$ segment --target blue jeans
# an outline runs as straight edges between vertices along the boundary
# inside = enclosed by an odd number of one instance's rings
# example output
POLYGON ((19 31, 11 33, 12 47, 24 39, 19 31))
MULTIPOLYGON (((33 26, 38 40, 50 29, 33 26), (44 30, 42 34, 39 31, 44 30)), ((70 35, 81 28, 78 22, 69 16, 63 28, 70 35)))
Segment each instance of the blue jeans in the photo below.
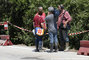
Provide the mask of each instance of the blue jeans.
POLYGON ((55 42, 56 45, 58 42, 57 35, 57 31, 56 33, 50 32, 49 33, 50 43, 53 44, 55 42))
POLYGON ((64 29, 59 28, 61 29, 59 29, 59 33, 60 41, 59 39, 60 43, 60 49, 63 49, 63 51, 65 47, 65 43, 68 42, 69 42, 68 34, 68 30, 64 29))
POLYGON ((36 35, 36 39, 35 42, 36 48, 37 50, 41 50, 42 48, 42 36, 40 36, 36 35))

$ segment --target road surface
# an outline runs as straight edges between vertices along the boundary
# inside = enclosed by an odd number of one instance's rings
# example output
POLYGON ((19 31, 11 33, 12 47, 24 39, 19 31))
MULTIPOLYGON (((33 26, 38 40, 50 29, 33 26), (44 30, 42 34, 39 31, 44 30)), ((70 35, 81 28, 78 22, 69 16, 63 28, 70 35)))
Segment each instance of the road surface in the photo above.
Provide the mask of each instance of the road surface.
MULTIPOLYGON (((77 55, 77 52, 60 52, 54 53, 56 52, 51 53, 45 52, 34 52, 35 47, 34 49, 34 47, 20 46, 14 45, 12 46, 0 46, 0 60, 89 60, 89 56, 77 55)), ((47 50, 48 50, 48 49, 47 48, 47 50)))

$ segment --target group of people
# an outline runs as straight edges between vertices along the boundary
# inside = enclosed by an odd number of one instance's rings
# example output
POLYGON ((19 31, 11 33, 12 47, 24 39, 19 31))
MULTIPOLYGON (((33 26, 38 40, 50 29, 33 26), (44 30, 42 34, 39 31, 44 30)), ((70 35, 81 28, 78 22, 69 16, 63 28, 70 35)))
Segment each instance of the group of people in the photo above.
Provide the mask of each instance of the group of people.
MULTIPOLYGON (((43 10, 43 7, 38 7, 38 11, 34 17, 33 22, 33 26, 35 30, 35 33, 38 33, 36 32, 37 28, 40 29, 41 32, 44 32, 45 29, 45 32, 48 28, 48 32, 50 40, 50 52, 54 52, 53 51, 57 52, 59 50, 60 51, 68 51, 69 47, 69 41, 68 34, 67 33, 70 28, 70 23, 72 19, 69 13, 67 12, 69 11, 64 10, 64 6, 61 4, 62 5, 58 5, 58 10, 56 10, 56 12, 54 7, 48 7, 48 13, 47 17, 43 10), (58 50, 58 41, 57 34, 58 36, 58 30, 59 32, 59 39, 60 37, 59 42, 60 40, 59 46, 60 46, 58 50), (55 45, 55 50, 53 50, 53 46, 55 45)), ((36 40, 35 39, 36 51, 38 52, 42 50, 42 39, 43 35, 39 36, 41 35, 35 34, 36 40)))

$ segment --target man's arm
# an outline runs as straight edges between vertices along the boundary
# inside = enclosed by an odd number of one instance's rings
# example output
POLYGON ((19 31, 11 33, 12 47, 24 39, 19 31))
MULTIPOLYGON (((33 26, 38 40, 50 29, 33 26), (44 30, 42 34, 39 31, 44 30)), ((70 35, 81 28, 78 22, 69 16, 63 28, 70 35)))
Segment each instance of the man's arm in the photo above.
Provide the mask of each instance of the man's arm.
POLYGON ((68 23, 68 22, 72 21, 72 19, 69 13, 67 12, 66 11, 65 15, 64 15, 67 20, 66 22, 68 23))
POLYGON ((69 13, 67 11, 64 16, 67 20, 64 22, 64 28, 66 28, 66 26, 71 20, 72 22, 72 19, 69 13))
POLYGON ((47 29, 46 24, 46 17, 44 20, 42 17, 40 23, 41 21, 41 27, 45 29, 46 30, 47 29))
POLYGON ((46 30, 47 29, 46 24, 46 22, 42 23, 41 24, 42 28, 44 28, 46 30))
POLYGON ((43 18, 44 20, 46 16, 44 12, 43 12, 42 16, 43 18))

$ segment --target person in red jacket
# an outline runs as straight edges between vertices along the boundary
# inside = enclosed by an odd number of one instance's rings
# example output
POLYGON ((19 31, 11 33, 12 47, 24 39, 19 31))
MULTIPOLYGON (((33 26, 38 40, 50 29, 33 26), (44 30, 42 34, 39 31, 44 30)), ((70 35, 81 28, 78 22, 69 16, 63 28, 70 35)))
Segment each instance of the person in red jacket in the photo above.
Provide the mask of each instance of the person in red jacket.
MULTIPOLYGON (((34 17, 33 22, 33 27, 35 28, 35 32, 37 28, 41 28, 46 29, 45 22, 44 17, 45 19, 45 13, 43 11, 43 7, 38 7, 38 11, 34 17)), ((36 38, 35 42, 36 48, 36 52, 38 52, 42 50, 42 36, 40 36, 36 34, 36 38)), ((41 33, 41 29, 39 32, 41 33)))

